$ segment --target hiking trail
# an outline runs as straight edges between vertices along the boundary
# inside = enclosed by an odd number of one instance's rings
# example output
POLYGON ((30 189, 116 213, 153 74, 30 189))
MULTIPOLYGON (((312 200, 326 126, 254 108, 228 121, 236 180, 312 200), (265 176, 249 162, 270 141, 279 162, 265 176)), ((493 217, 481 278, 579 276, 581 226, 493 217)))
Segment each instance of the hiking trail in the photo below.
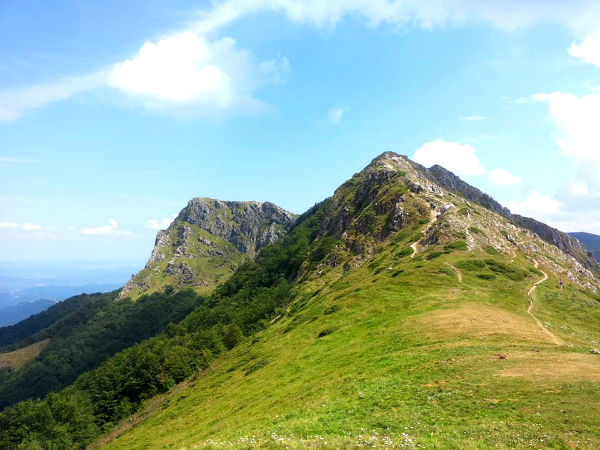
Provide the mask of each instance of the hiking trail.
MULTIPOLYGON (((430 213, 430 220, 427 226, 421 232, 423 236, 424 237, 429 229, 430 229, 437 220, 438 219, 438 215, 436 210, 431 210, 430 213)), ((417 248, 418 244, 422 239, 422 237, 416 241, 412 244, 410 246, 413 251, 411 258, 414 258, 418 252, 417 248)))
POLYGON ((527 313, 532 317, 538 326, 551 340, 555 345, 564 345, 564 342, 541 323, 541 321, 534 315, 532 311, 534 306, 533 299, 533 293, 537 288, 538 285, 544 282, 549 278, 546 272, 540 269, 539 268, 539 263, 537 260, 533 260, 535 268, 541 271, 543 275, 543 278, 534 283, 534 284, 528 292, 529 304, 527 309, 527 313))

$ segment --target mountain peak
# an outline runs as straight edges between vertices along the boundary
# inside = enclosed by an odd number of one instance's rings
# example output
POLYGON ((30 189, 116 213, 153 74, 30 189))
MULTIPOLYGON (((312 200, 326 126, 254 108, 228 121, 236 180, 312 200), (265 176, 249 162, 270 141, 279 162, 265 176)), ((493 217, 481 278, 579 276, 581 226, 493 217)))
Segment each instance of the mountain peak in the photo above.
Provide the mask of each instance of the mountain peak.
POLYGON ((144 269, 132 277, 121 292, 120 297, 135 297, 171 286, 175 289, 190 287, 200 292, 208 292, 219 282, 227 277, 247 259, 253 259, 261 248, 280 239, 294 224, 296 216, 273 203, 252 201, 225 201, 204 197, 192 198, 167 229, 158 232, 152 253, 144 269))

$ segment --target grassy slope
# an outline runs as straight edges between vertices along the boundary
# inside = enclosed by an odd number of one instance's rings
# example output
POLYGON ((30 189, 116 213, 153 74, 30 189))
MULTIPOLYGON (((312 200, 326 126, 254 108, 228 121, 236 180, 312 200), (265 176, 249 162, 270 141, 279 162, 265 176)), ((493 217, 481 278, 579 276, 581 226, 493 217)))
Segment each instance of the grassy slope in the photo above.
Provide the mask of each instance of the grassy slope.
POLYGON ((40 353, 49 343, 49 339, 45 339, 20 349, 10 352, 0 354, 0 369, 5 368, 9 368, 15 370, 19 369, 29 361, 30 361, 37 357, 40 353))
MULTIPOLYGON (((162 261, 155 263, 149 268, 145 268, 133 277, 133 281, 144 285, 144 288, 137 287, 127 292, 126 296, 135 299, 142 295, 162 291, 165 286, 171 286, 176 289, 191 287, 200 295, 209 294, 217 284, 227 279, 243 262, 246 258, 234 245, 215 236, 195 225, 187 223, 184 225, 191 230, 191 235, 187 240, 188 244, 189 256, 176 258, 178 263, 184 262, 194 271, 195 275, 192 281, 183 285, 177 276, 166 273, 168 262, 175 258, 172 245, 165 246, 159 250, 164 257, 162 261), (200 239, 211 241, 214 245, 208 246, 200 239), (220 252, 221 254, 212 254, 208 252, 220 252)), ((176 227, 170 227, 168 239, 170 243, 178 240, 176 227)))
POLYGON ((542 276, 531 271, 533 264, 525 256, 494 255, 494 259, 529 271, 526 278, 515 282, 500 274, 488 281, 478 277, 483 271, 461 269, 462 283, 455 272, 465 259, 490 259, 489 253, 456 251, 427 260, 421 256, 409 258, 410 233, 402 233, 403 239, 386 247, 373 264, 364 264, 345 273, 340 266, 298 286, 295 300, 287 314, 255 337, 217 360, 210 369, 162 399, 150 402, 145 411, 128 423, 141 423, 131 429, 124 422, 120 436, 105 445, 110 449, 222 447, 383 448, 404 448, 419 445, 423 448, 600 448, 599 410, 600 357, 588 353, 600 337, 598 300, 568 285, 562 294, 557 291, 554 275, 534 292, 536 316, 570 345, 555 347, 527 313, 527 290, 542 276))

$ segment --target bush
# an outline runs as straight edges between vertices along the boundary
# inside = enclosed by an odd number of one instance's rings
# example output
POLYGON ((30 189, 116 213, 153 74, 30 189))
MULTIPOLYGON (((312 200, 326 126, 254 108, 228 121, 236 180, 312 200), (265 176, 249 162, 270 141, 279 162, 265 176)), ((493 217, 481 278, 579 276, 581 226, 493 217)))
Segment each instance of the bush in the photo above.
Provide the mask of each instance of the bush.
POLYGON ((456 241, 448 244, 444 246, 444 249, 449 251, 456 250, 460 250, 462 251, 467 250, 467 244, 465 240, 458 240, 456 241))
POLYGON ((490 273, 479 273, 475 275, 477 276, 477 277, 484 280, 491 280, 496 278, 496 276, 494 274, 490 273))
POLYGON ((466 271, 475 271, 483 268, 486 266, 484 262, 480 260, 470 259, 468 260, 463 260, 456 263, 456 266, 466 271))
POLYGON ((499 250, 494 247, 490 245, 487 245, 483 247, 484 251, 485 251, 489 254, 494 255, 500 255, 501 253, 499 250))
POLYGON ((478 228, 474 226, 470 226, 472 227, 469 227, 469 231, 474 234, 484 234, 483 231, 478 228))
POLYGON ((494 272, 499 273, 514 281, 522 281, 527 275, 526 271, 516 267, 513 267, 495 260, 487 259, 489 260, 485 260, 486 265, 494 272))

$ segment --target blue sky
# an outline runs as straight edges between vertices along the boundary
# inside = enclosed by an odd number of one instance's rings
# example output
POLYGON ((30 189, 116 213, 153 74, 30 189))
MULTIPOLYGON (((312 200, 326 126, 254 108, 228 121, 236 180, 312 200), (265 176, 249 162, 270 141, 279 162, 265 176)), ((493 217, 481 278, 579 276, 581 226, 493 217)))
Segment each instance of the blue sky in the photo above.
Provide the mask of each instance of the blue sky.
POLYGON ((427 165, 440 163, 510 207, 513 211, 538 218, 566 231, 600 232, 600 31, 600 8, 588 2, 541 1, 341 0, 334 2, 287 0, 228 0, 219 2, 159 1, 56 2, 3 0, 0 4, 0 226, 1 261, 125 261, 140 264, 148 257, 156 234, 194 195, 236 200, 270 200, 298 214, 325 197, 378 154, 389 150, 405 154, 427 165))

